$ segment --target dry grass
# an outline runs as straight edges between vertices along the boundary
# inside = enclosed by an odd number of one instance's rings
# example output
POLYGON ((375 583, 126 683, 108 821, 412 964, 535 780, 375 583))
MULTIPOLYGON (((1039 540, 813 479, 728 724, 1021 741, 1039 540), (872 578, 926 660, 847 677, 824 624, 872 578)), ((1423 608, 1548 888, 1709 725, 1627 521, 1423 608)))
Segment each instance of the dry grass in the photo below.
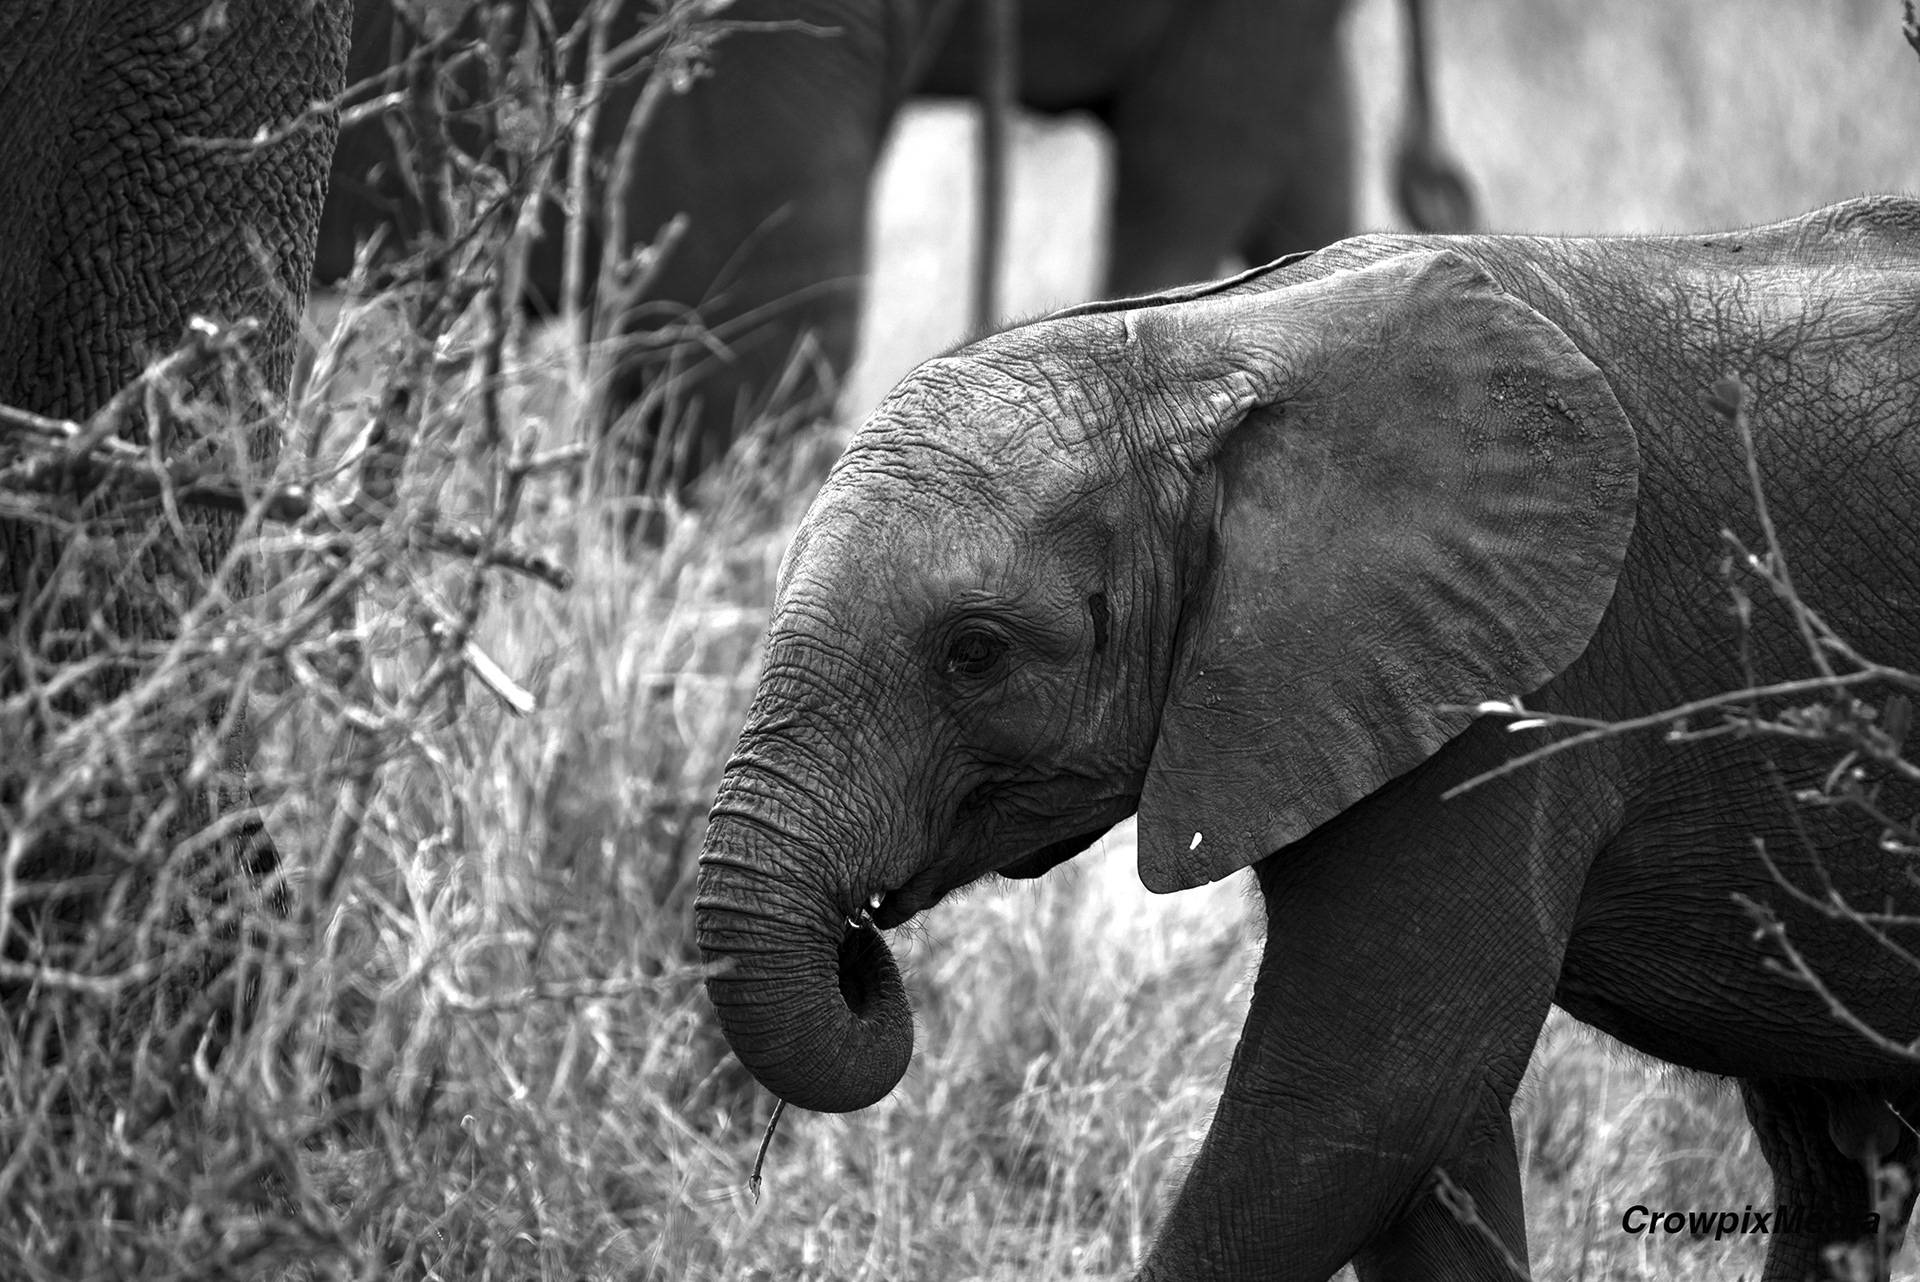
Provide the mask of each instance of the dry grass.
MULTIPOLYGON (((617 512, 556 472, 528 476, 502 511, 512 460, 569 441, 581 408, 570 349, 550 338, 499 346, 509 371, 492 382, 446 352, 485 346, 483 313, 433 329, 404 289, 384 305, 416 318, 365 341, 358 375, 290 410, 290 440, 314 440, 312 484, 353 490, 355 472, 337 466, 396 384, 419 392, 399 504, 355 556, 380 559, 346 618, 323 619, 255 673, 256 788, 282 856, 285 886, 313 921, 252 902, 238 919, 264 979, 225 1055, 182 1060, 196 1084, 177 1113, 134 1127, 107 1074, 96 1097, 64 1099, 16 1038, 0 1068, 0 1274, 51 1277, 863 1279, 1110 1278, 1128 1273, 1204 1130, 1246 1003, 1258 911, 1235 888, 1154 901, 1132 882, 1127 838, 1032 887, 985 887, 943 906, 901 940, 920 1047, 899 1091, 857 1116, 788 1115, 756 1204, 744 1181, 769 1102, 732 1062, 709 1020, 688 935, 689 878, 710 794, 752 688, 771 583, 788 532, 841 438, 829 429, 743 450, 699 514, 676 513, 660 549, 623 552, 617 512), (488 522, 576 571, 566 593, 424 549, 410 535, 426 517, 488 522), (471 675, 446 681, 422 614, 459 616, 473 594, 471 640, 540 705, 517 717, 471 675), (507 437, 490 449, 475 444, 484 398, 494 396, 507 437), (313 898, 358 795, 339 885, 313 898), (358 1066, 357 1093, 328 1075, 331 1056, 358 1066)), ((1749 222, 1859 190, 1912 184, 1920 153, 1906 143, 1920 71, 1898 40, 1892 7, 1462 0, 1439 4, 1447 118, 1500 226, 1580 230, 1749 222)), ((1730 1278, 1758 1273, 1753 1242, 1651 1244, 1617 1230, 1628 1205, 1738 1206, 1770 1200, 1767 1176, 1727 1087, 1647 1064, 1554 1016, 1516 1110, 1538 1278, 1730 1278)), ((255 553, 266 591, 222 634, 243 650, 305 609, 330 563, 282 531, 255 553)), ((1371 155, 1380 151, 1384 4, 1369 0, 1353 23, 1371 155)), ((114 1009, 75 999, 73 1010, 111 1026, 114 1009)), ((194 679, 233 669, 210 650, 194 679)))
POLYGON ((1770 1178, 1731 1083, 1658 1064, 1614 1044, 1556 1011, 1549 1021, 1515 1108, 1515 1128, 1525 1180, 1533 1269, 1540 1278, 1695 1279, 1759 1277, 1766 1239, 1750 1237, 1698 1242, 1686 1237, 1651 1240, 1621 1232, 1621 1217, 1633 1204, 1699 1210, 1771 1205, 1770 1178))

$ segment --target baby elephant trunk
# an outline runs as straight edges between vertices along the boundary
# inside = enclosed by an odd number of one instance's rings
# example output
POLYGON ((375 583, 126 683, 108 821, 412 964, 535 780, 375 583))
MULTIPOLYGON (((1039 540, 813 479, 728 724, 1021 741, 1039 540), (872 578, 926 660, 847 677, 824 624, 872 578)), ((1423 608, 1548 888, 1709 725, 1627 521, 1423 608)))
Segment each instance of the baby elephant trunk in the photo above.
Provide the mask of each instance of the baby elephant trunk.
POLYGON ((814 853, 776 850, 776 838, 752 821, 715 810, 702 851, 695 919, 697 940, 707 962, 717 967, 705 982, 725 1035, 737 1057, 769 1091, 793 1105, 820 1112, 847 1112, 870 1106, 891 1091, 905 1072, 913 1042, 911 1015, 898 969, 881 934, 854 904, 840 905, 831 887, 793 874, 792 869, 822 870, 836 865, 814 853))

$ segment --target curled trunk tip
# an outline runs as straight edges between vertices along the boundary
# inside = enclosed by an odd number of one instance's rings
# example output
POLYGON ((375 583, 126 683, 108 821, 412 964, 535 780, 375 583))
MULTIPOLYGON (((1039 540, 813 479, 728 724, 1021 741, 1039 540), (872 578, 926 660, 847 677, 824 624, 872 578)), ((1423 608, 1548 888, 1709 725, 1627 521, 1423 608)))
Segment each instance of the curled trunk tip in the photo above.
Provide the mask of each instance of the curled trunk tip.
POLYGON ((728 857, 727 846, 745 836, 722 820, 709 827, 696 908, 696 935, 706 961, 731 963, 707 979, 707 990, 727 1040, 739 1059, 770 1092, 794 1105, 822 1112, 848 1112, 866 1107, 887 1095, 904 1075, 913 1048, 912 1020, 899 970, 882 935, 870 922, 852 923, 842 916, 802 919, 795 905, 811 901, 827 916, 826 895, 794 895, 790 886, 755 886, 772 862, 728 857))

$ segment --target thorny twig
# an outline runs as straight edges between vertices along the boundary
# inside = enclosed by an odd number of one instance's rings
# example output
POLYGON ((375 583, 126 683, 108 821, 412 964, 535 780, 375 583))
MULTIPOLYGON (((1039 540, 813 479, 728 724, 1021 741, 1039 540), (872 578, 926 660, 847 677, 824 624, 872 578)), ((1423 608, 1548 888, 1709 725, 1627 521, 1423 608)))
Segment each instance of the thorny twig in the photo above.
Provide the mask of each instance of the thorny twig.
MULTIPOLYGON (((1756 922, 1755 937, 1778 946, 1786 961, 1767 957, 1764 963, 1770 971, 1801 983, 1819 997, 1832 1015, 1882 1052, 1915 1063, 1920 1063, 1920 1038, 1902 1043, 1886 1036, 1858 1016, 1824 982, 1806 958, 1790 940, 1785 927, 1771 908, 1741 894, 1734 898, 1756 922)), ((1813 898, 1785 878, 1760 843, 1756 841, 1757 850, 1775 876, 1776 882, 1801 901, 1835 919, 1861 924, 1863 916, 1842 902, 1828 902, 1813 898)), ((1911 954, 1900 948, 1881 929, 1869 929, 1876 942, 1912 964, 1917 964, 1911 954)), ((1902 917, 1896 920, 1910 924, 1912 918, 1902 917)))
MULTIPOLYGON (((225 479, 219 460, 155 462, 149 453, 116 436, 94 439, 100 415, 91 416, 85 425, 0 406, 0 441, 10 436, 27 437, 22 458, 0 470, 0 494, 50 493, 105 482, 120 486, 128 498, 154 498, 170 491, 179 503, 300 526, 302 534, 322 541, 347 536, 367 509, 345 512, 316 498, 306 486, 296 483, 279 484, 251 497, 241 485, 225 479)), ((482 530, 424 515, 409 521, 408 537, 433 550, 476 558, 565 590, 572 585, 572 572, 545 557, 500 542, 488 548, 482 530)), ((573 445, 531 456, 518 468, 525 477, 577 467, 589 454, 586 446, 573 445)), ((168 361, 161 361, 140 377, 143 382, 168 361)))
POLYGON ((1460 1224, 1483 1239, 1497 1254, 1513 1277, 1525 1282, 1531 1277, 1528 1267, 1517 1258, 1505 1242, 1479 1215, 1476 1202, 1470 1193, 1458 1186, 1442 1166, 1434 1166, 1432 1173, 1434 1184, 1433 1195, 1460 1224))
POLYGON ((1543 745, 1449 789, 1441 797, 1449 801, 1478 787, 1574 748, 1642 730, 1666 728, 1676 742, 1740 733, 1765 733, 1796 737, 1790 725, 1728 715, 1717 728, 1694 731, 1686 723, 1703 713, 1752 705, 1755 701, 1821 693, 1883 680, 1920 689, 1920 680, 1900 670, 1877 666, 1828 678, 1805 678, 1727 692, 1692 701, 1641 717, 1612 722, 1526 708, 1519 696, 1472 705, 1443 705, 1442 711, 1511 717, 1508 729, 1515 732, 1543 728, 1574 728, 1581 732, 1543 745))
MULTIPOLYGON (((259 333, 260 323, 250 318, 224 325, 197 315, 188 322, 186 337, 176 350, 150 364, 82 423, 52 419, 21 410, 0 406, 0 426, 55 442, 60 448, 50 461, 51 465, 74 461, 103 449, 124 458, 140 457, 141 452, 130 440, 154 389, 189 381, 224 356, 234 353, 259 333)), ((160 426, 149 413, 143 426, 156 435, 160 426)))
MULTIPOLYGON (((1822 646, 1816 638, 1809 611, 1794 587, 1787 559, 1773 522, 1759 468, 1758 452, 1753 438, 1745 388, 1736 378, 1724 377, 1714 384, 1710 403, 1714 409, 1730 422, 1740 441, 1756 515, 1766 542, 1769 560, 1767 577, 1792 614, 1810 658, 1823 677, 1833 679, 1834 672, 1822 646)), ((1723 537, 1734 540, 1730 532, 1723 532, 1723 537)))
POLYGON ((786 1105, 785 1099, 776 1098, 776 1102, 768 1121, 749 1176, 748 1189, 752 1200, 758 1201, 762 1184, 762 1170, 779 1122, 784 1112, 786 1105))

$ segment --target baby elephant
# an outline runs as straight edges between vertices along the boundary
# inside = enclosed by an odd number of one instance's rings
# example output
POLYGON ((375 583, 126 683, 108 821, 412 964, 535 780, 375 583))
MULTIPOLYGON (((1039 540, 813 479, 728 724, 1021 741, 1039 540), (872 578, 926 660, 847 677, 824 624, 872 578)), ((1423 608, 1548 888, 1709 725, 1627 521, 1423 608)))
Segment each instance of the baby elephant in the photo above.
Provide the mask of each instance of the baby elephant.
MULTIPOLYGON (((1448 800, 1447 791, 1543 740, 1457 708, 1522 694, 1529 708, 1615 720, 1814 670, 1795 618, 1753 579, 1746 626, 1729 606, 1723 528, 1763 550, 1745 451, 1710 390, 1730 373, 1747 387, 1759 475, 1801 596, 1862 654, 1915 671, 1920 662, 1920 202, 1877 197, 1739 234, 1646 239, 1368 236, 1188 292, 1066 311, 921 366, 875 411, 821 491, 784 560, 760 687, 711 814, 696 921, 720 1021, 736 1054, 775 1095, 812 1110, 859 1110, 893 1089, 911 1055, 911 1018, 881 935, 982 875, 1037 876, 1137 809, 1141 880, 1172 892, 1255 866, 1269 925, 1251 1009, 1213 1125, 1140 1276, 1323 1280, 1351 1258, 1362 1278, 1506 1278, 1527 1253, 1509 1107, 1550 1002, 1654 1057, 1737 1080, 1776 1184, 1766 1271, 1779 1282, 1820 1272, 1826 1247, 1868 1237, 1867 1157, 1914 1168, 1920 1070, 1836 1019, 1823 998, 1780 975, 1739 896, 1769 907, 1838 1001, 1893 1040, 1920 1035, 1920 984, 1909 963, 1774 880, 1759 845, 1789 883, 1875 911, 1920 912, 1906 857, 1849 809, 1796 805, 1794 790, 1820 785, 1838 750, 1723 734, 1674 743, 1644 732, 1563 752, 1448 800), (1478 1225, 1447 1209, 1470 1193, 1478 1225)), ((1879 803, 1900 818, 1920 812, 1920 789, 1889 781, 1879 803)))

